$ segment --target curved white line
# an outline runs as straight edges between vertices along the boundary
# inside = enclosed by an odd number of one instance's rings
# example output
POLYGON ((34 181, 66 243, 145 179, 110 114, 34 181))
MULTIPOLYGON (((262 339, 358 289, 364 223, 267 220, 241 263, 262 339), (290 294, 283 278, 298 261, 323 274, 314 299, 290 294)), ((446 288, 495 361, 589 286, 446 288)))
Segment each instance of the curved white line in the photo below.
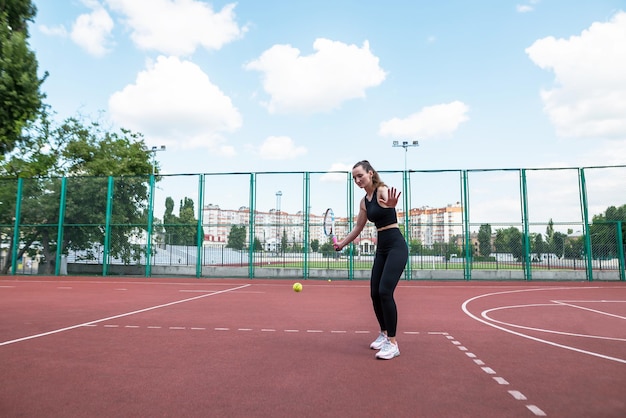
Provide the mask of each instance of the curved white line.
POLYGON ((518 328, 540 332, 556 334, 570 336, 586 338, 626 342, 626 339, 621 338, 598 336, 596 335, 571 333, 530 327, 515 324, 497 320, 490 317, 489 313, 500 310, 507 309, 516 308, 535 307, 539 306, 550 307, 561 307, 566 306, 559 304, 531 304, 527 305, 518 305, 503 307, 493 308, 482 312, 481 315, 484 318, 496 323, 513 327, 518 328))
MULTIPOLYGON (((573 351, 621 363, 626 364, 626 359, 622 359, 608 356, 560 344, 534 337, 521 333, 496 325, 478 317, 473 314, 467 309, 467 305, 473 301, 481 298, 490 296, 514 293, 535 291, 538 290, 553 290, 592 289, 590 288, 560 288, 557 287, 553 288, 529 289, 522 290, 498 292, 480 295, 476 296, 465 301, 462 305, 462 310, 470 317, 484 324, 508 333, 532 340, 538 342, 573 351)), ((600 287, 592 287, 596 289, 600 287)))

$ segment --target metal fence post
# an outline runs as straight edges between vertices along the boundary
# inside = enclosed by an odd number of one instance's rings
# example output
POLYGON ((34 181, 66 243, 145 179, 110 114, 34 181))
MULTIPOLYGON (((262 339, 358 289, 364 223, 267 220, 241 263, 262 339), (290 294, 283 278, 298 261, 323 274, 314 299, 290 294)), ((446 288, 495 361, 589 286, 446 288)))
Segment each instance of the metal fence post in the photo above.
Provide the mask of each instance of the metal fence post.
POLYGON ((620 281, 626 281, 624 251, 623 237, 622 228, 622 221, 617 221, 616 229, 617 241, 617 248, 619 263, 620 273, 619 271, 620 277, 620 281))
POLYGON ((304 187, 304 203, 303 201, 304 208, 303 243, 303 279, 308 279, 309 275, 309 254, 310 224, 310 172, 305 172, 303 177, 304 187))
POLYGON ((579 168, 579 187, 581 210, 583 221, 583 230, 585 243, 586 263, 587 277, 589 281, 593 281, 593 270, 592 257, 591 240, 589 223, 588 206, 584 168, 579 168))
POLYGON ((526 169, 520 169, 520 191, 522 218, 522 223, 523 233, 522 237, 524 264, 524 278, 529 281, 532 280, 531 262, 530 255, 529 219, 528 218, 528 199, 526 175, 526 169))
POLYGON ((17 256, 19 248, 20 238, 19 228, 20 226, 21 208, 22 194, 23 182, 23 178, 18 178, 17 187, 16 205, 15 212, 14 226, 13 237, 13 243, 11 261, 11 274, 15 276, 17 269, 17 256))
POLYGON ((57 236, 57 246, 55 266, 55 276, 60 276, 60 271, 61 263, 63 247, 63 228, 65 212, 66 198, 66 182, 67 178, 64 176, 61 180, 61 186, 59 208, 59 214, 57 236))
MULTIPOLYGON (((410 220, 409 214, 410 208, 410 197, 409 199, 410 191, 410 186, 409 171, 405 169, 403 172, 404 203, 404 220, 405 240, 410 253, 410 220)), ((409 255, 406 265, 405 272, 405 276, 406 280, 412 280, 412 275, 411 266, 412 266, 410 254, 409 255)))
POLYGON ((255 240, 255 218, 256 184, 256 177, 255 173, 250 173, 249 196, 249 230, 248 271, 248 276, 250 279, 254 278, 255 273, 254 268, 255 240))
POLYGON ((460 172, 461 176, 461 197, 463 212, 463 225, 465 249, 464 272, 464 280, 471 280, 471 266, 473 253, 471 243, 470 223, 469 216, 469 187, 468 174, 467 170, 463 170, 460 172))
POLYGON ((113 192, 114 180, 112 176, 108 177, 107 197, 106 212, 104 238, 103 261, 103 269, 102 273, 104 277, 108 275, 108 267, 110 243, 111 225, 112 212, 113 200, 113 192))
POLYGON ((204 234, 203 227, 204 190, 205 178, 204 174, 199 174, 198 195, 198 215, 197 228, 196 251, 196 278, 200 278, 202 274, 202 262, 204 234))
MULTIPOLYGON (((351 231, 353 228, 354 220, 353 222, 354 212, 353 207, 354 193, 351 172, 347 172, 347 188, 348 200, 347 204, 348 216, 348 231, 351 231)), ((349 244, 348 249, 349 264, 348 275, 349 280, 354 280, 354 244, 353 242, 349 244)))

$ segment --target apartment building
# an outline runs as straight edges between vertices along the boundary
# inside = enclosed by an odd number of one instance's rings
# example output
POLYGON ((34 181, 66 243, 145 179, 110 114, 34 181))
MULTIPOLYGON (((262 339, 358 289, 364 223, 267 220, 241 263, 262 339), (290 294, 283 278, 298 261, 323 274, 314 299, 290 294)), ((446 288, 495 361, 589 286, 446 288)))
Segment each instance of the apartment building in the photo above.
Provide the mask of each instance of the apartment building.
MULTIPOLYGON (((462 208, 459 202, 439 208, 425 207, 411 209, 409 213, 410 239, 420 241, 423 245, 430 246, 436 243, 449 242, 451 238, 462 234, 462 208)), ((294 243, 301 244, 304 239, 304 213, 300 211, 294 214, 272 209, 268 212, 258 211, 254 212, 254 234, 266 250, 275 249, 277 244, 285 237, 288 243, 294 243)), ((215 244, 226 244, 232 225, 243 225, 249 228, 250 220, 250 211, 248 207, 241 207, 235 210, 227 209, 222 209, 217 205, 209 204, 204 207, 203 213, 204 245, 215 244)), ((376 243, 376 230, 374 225, 368 222, 361 235, 355 242, 363 253, 370 253, 374 251, 376 243)), ((309 214, 309 242, 317 239, 321 244, 327 240, 322 231, 323 214, 309 214)), ((349 232, 350 224, 345 217, 336 219, 337 235, 341 237, 349 232)), ((398 218, 400 225, 404 224, 405 217, 404 212, 398 211, 398 218)))

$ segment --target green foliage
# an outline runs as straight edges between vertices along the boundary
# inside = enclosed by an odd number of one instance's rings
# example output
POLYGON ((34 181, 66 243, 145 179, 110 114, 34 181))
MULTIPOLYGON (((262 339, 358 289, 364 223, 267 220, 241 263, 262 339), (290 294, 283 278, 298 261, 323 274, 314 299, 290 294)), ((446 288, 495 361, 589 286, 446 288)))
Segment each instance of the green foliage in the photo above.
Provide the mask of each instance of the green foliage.
POLYGON ((522 234, 516 227, 511 227, 506 229, 500 229, 496 230, 496 237, 494 243, 495 248, 497 253, 510 253, 515 259, 521 260, 523 256, 522 234))
POLYGON ((332 239, 329 238, 328 240, 321 245, 319 249, 322 254, 327 257, 331 256, 332 257, 336 256, 337 253, 333 245, 332 239))
POLYGON ((480 255, 484 256, 488 256, 492 253, 491 242, 491 234, 492 236, 491 227, 489 224, 484 224, 480 226, 477 238, 479 243, 478 251, 480 255))
POLYGON ((423 248, 421 241, 416 239, 413 239, 409 241, 409 253, 413 255, 420 254, 424 252, 422 246, 423 248))
MULTIPOLYGON (((110 255, 121 258, 126 263, 138 260, 143 250, 137 243, 147 225, 148 186, 146 173, 151 173, 152 167, 141 136, 128 131, 110 132, 103 129, 96 123, 86 124, 72 117, 57 125, 51 122, 45 113, 38 122, 29 129, 29 137, 24 141, 0 163, 0 174, 5 180, 0 183, 0 196, 14 196, 3 201, 3 209, 0 215, 0 224, 10 224, 15 213, 16 177, 24 177, 21 203, 20 238, 23 244, 18 257, 36 242, 40 243, 50 274, 59 247, 64 254, 71 250, 83 250, 90 252, 95 246, 104 244, 104 226, 106 217, 108 180, 106 176, 114 176, 113 201, 111 216, 110 255), (67 177, 63 240, 59 246, 56 233, 58 224, 62 185, 61 177, 67 177)), ((8 270, 9 262, 4 264, 4 272, 8 270)))
POLYGON ((288 247, 288 241, 285 228, 283 229, 279 251, 284 253, 285 251, 288 247))
POLYGON ((311 242, 311 251, 314 252, 318 252, 320 248, 320 244, 318 239, 313 239, 311 242))
POLYGON ((619 207, 611 206, 602 214, 593 216, 592 224, 590 226, 589 230, 592 247, 592 256, 595 258, 614 258, 618 256, 617 227, 621 224, 622 246, 626 246, 626 204, 619 207))
POLYGON ((195 217, 194 202, 191 198, 185 197, 180 203, 178 216, 173 214, 174 202, 171 197, 167 197, 165 202, 166 210, 164 215, 163 224, 165 239, 165 243, 171 245, 178 245, 197 246, 197 220, 195 217))
POLYGON ((245 225, 233 225, 229 233, 228 238, 228 242, 225 248, 230 248, 238 250, 242 250, 245 248, 246 238, 246 229, 245 225))
POLYGON ((47 76, 47 72, 40 80, 38 76, 38 65, 35 54, 29 49, 27 23, 35 17, 36 9, 31 1, 21 0, 5 0, 0 3, 0 98, 0 157, 12 151, 18 142, 24 140, 23 131, 29 122, 35 121, 45 96, 39 89, 47 76))

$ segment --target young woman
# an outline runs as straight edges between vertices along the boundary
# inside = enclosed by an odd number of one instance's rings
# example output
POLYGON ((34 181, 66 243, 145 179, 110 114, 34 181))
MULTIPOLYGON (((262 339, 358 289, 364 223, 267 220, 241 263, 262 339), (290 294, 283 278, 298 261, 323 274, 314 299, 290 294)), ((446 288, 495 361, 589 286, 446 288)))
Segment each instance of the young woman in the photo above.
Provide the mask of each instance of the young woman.
POLYGON ((360 208, 354 228, 345 238, 337 243, 336 247, 338 251, 358 237, 368 220, 374 223, 377 229, 378 242, 371 274, 371 295, 374 311, 380 327, 380 333, 377 339, 370 344, 370 348, 378 350, 375 358, 384 359, 392 359, 400 355, 396 338, 397 316, 397 309, 394 297, 394 292, 405 267, 408 257, 408 249, 404 238, 399 229, 395 207, 401 194, 394 187, 389 188, 382 182, 379 175, 368 161, 364 160, 355 164, 352 170, 353 179, 358 186, 365 190, 366 194, 360 203, 360 208))

